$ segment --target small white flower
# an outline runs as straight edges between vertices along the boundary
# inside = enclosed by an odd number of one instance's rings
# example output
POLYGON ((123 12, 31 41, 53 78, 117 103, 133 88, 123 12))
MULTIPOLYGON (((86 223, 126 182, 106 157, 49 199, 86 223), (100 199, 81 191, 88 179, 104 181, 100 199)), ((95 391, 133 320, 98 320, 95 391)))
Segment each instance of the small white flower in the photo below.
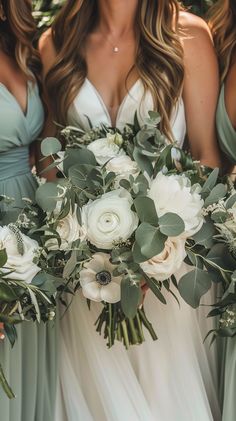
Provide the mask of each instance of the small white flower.
POLYGON ((98 302, 104 301, 110 303, 115 303, 121 300, 121 290, 120 285, 122 277, 114 277, 112 274, 116 266, 112 264, 109 259, 111 255, 103 253, 95 253, 89 263, 84 264, 84 268, 80 273, 80 282, 82 289, 83 295, 88 299, 98 302))
POLYGON ((16 236, 8 226, 4 226, 0 228, 0 241, 1 247, 6 249, 7 257, 7 262, 5 266, 0 270, 4 273, 10 272, 10 270, 15 272, 5 276, 12 279, 21 280, 30 283, 34 277, 40 270, 40 269, 37 265, 33 263, 33 260, 37 251, 39 247, 38 242, 21 233, 20 235, 21 239, 21 247, 23 250, 23 254, 19 252, 19 246, 18 241, 16 236))
POLYGON ((123 179, 129 180, 130 175, 131 175, 135 178, 137 177, 140 172, 140 171, 136 162, 131 160, 130 156, 124 155, 126 156, 119 156, 112 159, 107 163, 106 168, 108 172, 114 172, 116 175, 115 183, 115 187, 118 188, 119 186, 119 181, 123 179))
POLYGON ((111 159, 118 156, 123 156, 125 155, 125 151, 120 147, 123 142, 122 136, 118 134, 114 134, 114 135, 108 133, 106 138, 101 138, 94 141, 90 143, 87 147, 94 155, 99 165, 103 165, 111 159))
POLYGON ((46 241, 45 246, 50 250, 55 250, 59 249, 61 250, 65 250, 69 248, 71 243, 79 239, 82 241, 86 238, 86 231, 84 226, 80 226, 77 217, 76 212, 77 206, 75 206, 74 214, 70 211, 67 216, 59 220, 57 225, 56 230, 59 235, 61 243, 59 248, 58 242, 56 238, 52 238, 46 241))
POLYGON ((181 238, 172 238, 170 237, 166 240, 164 249, 161 253, 144 262, 139 265, 145 273, 150 277, 152 277, 159 281, 163 281, 167 279, 178 270, 179 270, 186 256, 185 245, 185 240, 181 238))
POLYGON ((181 217, 185 225, 185 232, 180 236, 190 237, 200 230, 204 222, 203 211, 202 211, 204 203, 199 193, 200 187, 197 185, 192 187, 190 181, 185 175, 173 175, 167 176, 162 173, 158 173, 155 179, 150 184, 150 189, 147 195, 154 200, 157 213, 159 217, 169 212, 174 213, 181 217))
POLYGON ((173 161, 180 161, 181 157, 181 154, 179 150, 173 147, 172 149, 171 147, 171 157, 173 161))
POLYGON ((118 189, 103 195, 98 199, 85 205, 82 209, 82 220, 87 232, 87 237, 90 242, 98 248, 103 249, 110 249, 113 247, 113 243, 120 240, 125 241, 130 237, 138 225, 138 218, 136 213, 131 210, 133 202, 131 195, 123 189, 118 189))

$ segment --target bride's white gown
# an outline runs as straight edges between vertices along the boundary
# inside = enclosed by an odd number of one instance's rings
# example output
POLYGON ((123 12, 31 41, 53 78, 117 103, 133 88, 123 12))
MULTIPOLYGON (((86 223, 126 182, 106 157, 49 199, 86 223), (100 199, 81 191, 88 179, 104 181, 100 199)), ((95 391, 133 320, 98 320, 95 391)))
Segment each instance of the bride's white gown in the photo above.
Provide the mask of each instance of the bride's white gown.
MULTIPOLYGON (((146 332, 146 342, 140 346, 133 347, 127 352, 119 342, 110 351, 106 347, 104 339, 95 332, 94 323, 101 306, 95 302, 89 312, 84 298, 78 293, 68 311, 61 321, 60 365, 60 378, 58 390, 56 421, 220 421, 220 415, 215 384, 207 355, 207 350, 204 346, 197 313, 180 299, 181 306, 168 294, 168 305, 163 305, 148 291, 145 301, 146 312, 153 324, 159 338, 155 343, 146 332)), ((69 123, 88 128, 88 116, 95 127, 102 122, 111 125, 110 117, 102 98, 87 78, 69 112, 69 123)), ((120 128, 127 122, 132 123, 136 109, 141 123, 153 105, 150 93, 144 94, 143 84, 139 79, 127 94, 118 110, 116 126, 120 128)), ((172 119, 173 132, 181 147, 186 131, 186 125, 183 101, 180 100, 172 119)), ((209 352, 210 357, 214 367, 214 354, 209 352)))

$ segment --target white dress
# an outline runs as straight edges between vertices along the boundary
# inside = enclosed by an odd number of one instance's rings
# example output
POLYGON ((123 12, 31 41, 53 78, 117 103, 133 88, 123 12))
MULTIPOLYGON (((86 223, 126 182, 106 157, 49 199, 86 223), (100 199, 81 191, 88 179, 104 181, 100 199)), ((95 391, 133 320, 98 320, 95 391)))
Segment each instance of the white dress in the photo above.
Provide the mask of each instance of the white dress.
MULTIPOLYGON (((213 378, 199 326, 197 313, 180 299, 180 307, 170 295, 166 296, 168 303, 164 306, 148 291, 145 300, 145 310, 155 329, 159 339, 154 343, 147 333, 145 344, 125 350, 122 344, 117 343, 111 349, 107 349, 104 339, 95 332, 94 323, 101 308, 99 304, 93 302, 91 311, 88 310, 85 299, 78 293, 68 311, 61 321, 60 364, 60 369, 56 417, 56 421, 221 421, 220 412, 213 378)), ((111 124, 110 116, 101 97, 87 78, 69 111, 69 123, 88 128, 88 116, 95 127, 101 123, 111 124)), ((132 123, 135 111, 137 111, 141 123, 153 105, 150 93, 145 94, 141 80, 138 80, 129 91, 118 110, 116 125, 120 129, 128 122, 132 123)), ((182 100, 180 100, 172 119, 172 125, 174 136, 181 146, 186 132, 185 112, 182 100)))

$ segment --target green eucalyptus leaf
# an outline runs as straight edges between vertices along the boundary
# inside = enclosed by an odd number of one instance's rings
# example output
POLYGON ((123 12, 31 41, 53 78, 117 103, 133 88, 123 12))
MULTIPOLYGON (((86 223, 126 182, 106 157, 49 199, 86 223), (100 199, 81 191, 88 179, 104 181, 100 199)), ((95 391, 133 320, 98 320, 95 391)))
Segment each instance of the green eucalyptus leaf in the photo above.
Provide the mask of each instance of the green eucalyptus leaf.
POLYGON ((236 261, 235 259, 229 252, 227 245, 223 243, 216 243, 210 250, 206 257, 207 259, 208 264, 214 265, 212 266, 218 270, 222 269, 226 271, 234 271, 236 266, 236 261))
POLYGON ((9 302, 9 303, 17 300, 18 298, 14 290, 11 286, 4 282, 0 282, 0 301, 3 302, 9 302))
POLYGON ((136 162, 137 162, 138 166, 143 173, 145 172, 150 176, 152 176, 153 172, 153 168, 151 160, 149 159, 141 153, 141 150, 136 147, 134 148, 133 157, 136 162))
POLYGON ((7 262, 8 257, 7 256, 6 249, 1 249, 0 252, 0 268, 4 266, 7 262))
POLYGON ((201 194, 203 198, 205 198, 210 194, 212 190, 215 186, 216 185, 219 174, 219 169, 217 168, 215 168, 208 177, 204 184, 202 188, 201 194))
POLYGON ((168 236, 174 237, 178 236, 183 233, 185 229, 185 225, 184 222, 181 217, 174 213, 169 212, 169 213, 164 214, 163 216, 159 218, 159 225, 161 233, 168 236))
POLYGON ((66 279, 68 279, 71 275, 75 269, 75 268, 77 264, 77 251, 75 250, 73 250, 70 257, 65 266, 63 272, 63 277, 66 279))
POLYGON ((235 194, 230 197, 229 198, 226 202, 226 208, 227 210, 233 207, 233 206, 236 202, 236 194, 235 194))
POLYGON ((86 164, 91 166, 96 167, 97 163, 94 155, 91 151, 85 148, 80 148, 82 149, 67 149, 65 153, 65 159, 63 164, 63 168, 65 173, 68 174, 68 171, 72 166, 82 164, 86 165, 86 164))
POLYGON ((211 190, 211 191, 209 195, 206 199, 205 201, 205 205, 206 207, 213 204, 218 202, 220 198, 221 199, 224 198, 227 192, 227 186, 221 183, 217 185, 211 190))
POLYGON ((136 241, 137 243, 140 248, 140 253, 146 258, 145 260, 149 259, 159 254, 163 251, 167 237, 167 236, 161 233, 159 229, 143 221, 136 231, 135 235, 136 241))
POLYGON ((134 201, 134 205, 137 212, 139 218, 141 222, 146 222, 152 225, 157 226, 158 224, 158 218, 154 202, 151 198, 139 196, 134 201))
POLYGON ((194 308, 196 308, 199 306, 201 298, 210 288, 212 283, 211 277, 207 271, 200 269, 196 267, 195 269, 187 273, 180 279, 179 284, 179 291, 182 297, 188 304, 194 308))
POLYGON ((158 300, 164 304, 166 304, 167 303, 165 298, 162 293, 157 281, 155 279, 147 277, 145 277, 145 280, 147 284, 150 289, 155 295, 158 299, 158 300))
POLYGON ((221 211, 216 211, 212 213, 211 218, 215 223, 222 223, 226 222, 227 218, 227 212, 221 211))
POLYGON ((122 279, 121 284, 121 303, 122 309, 127 318, 134 318, 137 312, 138 307, 140 303, 141 297, 141 291, 140 284, 135 284, 131 282, 129 278, 126 277, 122 279))
POLYGON ((13 347, 17 338, 17 332, 16 327, 12 324, 4 323, 4 329, 7 336, 12 347, 13 347))
POLYGON ((94 167, 92 165, 86 164, 75 164, 77 165, 73 165, 68 171, 68 174, 74 186, 79 187, 82 189, 83 189, 87 186, 88 182, 88 177, 89 173, 93 170, 94 167))
POLYGON ((55 209, 58 199, 58 188, 56 183, 48 182, 47 183, 40 185, 36 191, 35 195, 35 199, 37 203, 44 211, 49 212, 53 211, 55 209))
POLYGON ((204 224, 203 225, 199 231, 192 237, 196 244, 201 245, 202 245, 207 248, 209 248, 213 246, 214 242, 213 236, 215 235, 216 231, 214 225, 209 217, 207 217, 204 224))
POLYGON ((60 142, 57 138, 53 137, 47 137, 42 141, 41 146, 41 151, 43 156, 47 157, 55 154, 59 152, 59 150, 60 152, 62 147, 60 142))

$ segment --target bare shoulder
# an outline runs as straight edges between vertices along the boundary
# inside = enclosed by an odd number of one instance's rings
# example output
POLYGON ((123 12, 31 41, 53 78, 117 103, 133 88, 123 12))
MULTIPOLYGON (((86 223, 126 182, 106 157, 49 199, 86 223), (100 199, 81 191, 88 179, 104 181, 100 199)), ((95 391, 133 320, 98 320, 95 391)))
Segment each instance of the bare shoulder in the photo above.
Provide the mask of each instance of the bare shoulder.
POLYGON ((53 65, 57 54, 53 43, 52 34, 51 28, 50 28, 44 32, 41 36, 39 40, 38 47, 41 58, 43 64, 44 74, 46 74, 53 65))
POLYGON ((192 49, 201 48, 201 50, 208 52, 209 50, 213 51, 213 43, 211 33, 209 28, 206 22, 201 18, 191 13, 185 12, 180 12, 179 23, 181 38, 185 52, 192 52, 192 49))

